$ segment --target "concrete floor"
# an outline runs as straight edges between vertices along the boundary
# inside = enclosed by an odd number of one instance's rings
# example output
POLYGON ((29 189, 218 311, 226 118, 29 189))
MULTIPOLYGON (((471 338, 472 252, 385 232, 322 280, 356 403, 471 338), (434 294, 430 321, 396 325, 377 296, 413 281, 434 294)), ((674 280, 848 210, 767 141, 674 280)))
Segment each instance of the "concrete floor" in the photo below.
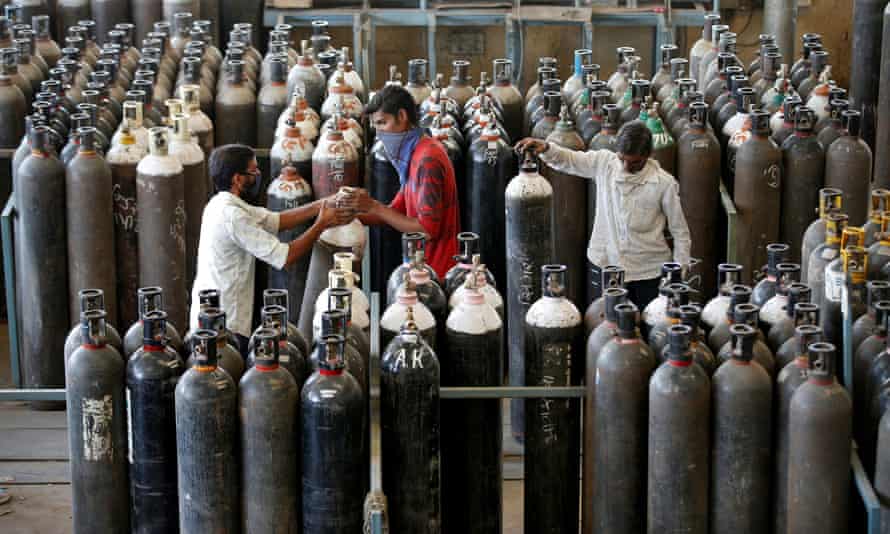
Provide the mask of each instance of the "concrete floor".
MULTIPOLYGON (((8 503, 0 504, 0 534, 61 534, 71 532, 71 503, 66 422, 64 412, 34 412, 22 403, 0 403, 0 489, 6 489, 11 498, 8 503)), ((505 427, 504 533, 522 533, 522 476, 521 449, 512 441, 505 427)), ((7 326, 4 322, 0 327, 0 388, 13 387, 10 376, 7 326)), ((508 412, 504 410, 504 420, 509 421, 508 412)))

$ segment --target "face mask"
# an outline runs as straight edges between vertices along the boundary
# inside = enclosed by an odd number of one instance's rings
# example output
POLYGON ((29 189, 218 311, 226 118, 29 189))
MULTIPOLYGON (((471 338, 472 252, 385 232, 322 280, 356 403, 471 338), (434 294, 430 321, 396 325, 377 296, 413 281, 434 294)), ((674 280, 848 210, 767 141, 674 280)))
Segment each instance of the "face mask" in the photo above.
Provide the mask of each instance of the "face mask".
POLYGON ((418 141, 422 133, 421 128, 414 128, 403 132, 393 133, 378 131, 376 135, 382 144, 387 157, 399 173, 401 186, 405 184, 407 180, 411 156, 418 141))
MULTIPOLYGON (((262 173, 258 170, 252 173, 254 180, 251 185, 241 192, 241 198, 245 201, 251 204, 256 204, 260 197, 262 189, 262 173)), ((245 174, 251 174, 250 172, 245 174)))

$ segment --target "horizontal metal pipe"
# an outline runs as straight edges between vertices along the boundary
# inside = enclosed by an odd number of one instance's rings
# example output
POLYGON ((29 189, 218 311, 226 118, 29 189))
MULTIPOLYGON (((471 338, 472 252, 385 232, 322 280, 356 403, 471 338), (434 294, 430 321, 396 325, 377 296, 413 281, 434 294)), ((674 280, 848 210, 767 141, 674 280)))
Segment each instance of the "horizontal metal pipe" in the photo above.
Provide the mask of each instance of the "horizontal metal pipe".
POLYGON ((586 388, 581 386, 567 387, 505 387, 441 387, 440 392, 440 399, 488 399, 511 398, 583 398, 586 394, 586 388))

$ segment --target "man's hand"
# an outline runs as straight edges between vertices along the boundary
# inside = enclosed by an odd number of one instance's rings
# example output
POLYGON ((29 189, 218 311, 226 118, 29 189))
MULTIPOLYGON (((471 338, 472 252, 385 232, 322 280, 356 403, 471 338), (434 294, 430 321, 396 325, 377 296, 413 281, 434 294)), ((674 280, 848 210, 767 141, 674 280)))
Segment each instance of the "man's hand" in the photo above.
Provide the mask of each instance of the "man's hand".
POLYGON ((514 149, 516 152, 520 154, 526 151, 531 151, 535 156, 545 152, 549 149, 549 143, 539 139, 528 137, 517 142, 514 149))
POLYGON ((353 188, 350 195, 341 198, 341 206, 345 206, 353 210, 358 214, 370 214, 374 212, 380 204, 377 200, 370 196, 366 189, 358 188, 353 188))
POLYGON ((354 219, 355 215, 354 211, 348 208, 342 207, 336 207, 336 202, 325 199, 321 204, 318 215, 316 219, 316 223, 321 229, 325 229, 346 224, 350 222, 354 219))

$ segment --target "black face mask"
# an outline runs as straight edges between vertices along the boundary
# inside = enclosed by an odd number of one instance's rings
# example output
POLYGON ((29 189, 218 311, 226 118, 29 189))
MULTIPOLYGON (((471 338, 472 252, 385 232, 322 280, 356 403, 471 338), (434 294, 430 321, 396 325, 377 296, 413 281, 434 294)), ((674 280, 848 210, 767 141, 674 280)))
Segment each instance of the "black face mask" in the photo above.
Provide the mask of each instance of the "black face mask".
POLYGON ((242 190, 240 197, 246 202, 253 205, 257 205, 261 195, 262 189, 262 176, 261 171, 257 170, 252 173, 248 172, 243 174, 252 175, 254 180, 251 184, 242 190))

